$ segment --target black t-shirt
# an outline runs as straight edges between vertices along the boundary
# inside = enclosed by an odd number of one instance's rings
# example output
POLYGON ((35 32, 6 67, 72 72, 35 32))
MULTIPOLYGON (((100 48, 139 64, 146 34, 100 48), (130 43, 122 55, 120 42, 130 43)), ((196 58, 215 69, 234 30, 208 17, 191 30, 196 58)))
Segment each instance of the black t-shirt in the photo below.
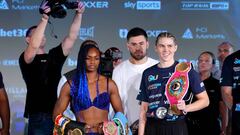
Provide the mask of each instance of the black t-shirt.
POLYGON ((233 103, 232 110, 240 112, 240 50, 230 55, 224 60, 224 64, 223 64, 221 77, 220 81, 220 85, 223 86, 231 86, 232 88, 233 103))
POLYGON ((67 80, 72 80, 74 76, 76 73, 77 69, 76 68, 64 74, 64 76, 65 76, 67 80))
POLYGON ((2 74, 0 71, 0 89, 4 88, 4 86, 2 74))
MULTIPOLYGON (((149 114, 154 113, 157 109, 158 107, 162 107, 169 108, 170 105, 165 94, 165 87, 167 83, 168 80, 174 72, 175 68, 178 63, 179 62, 175 62, 171 67, 165 68, 159 68, 157 64, 147 69, 143 72, 142 79, 140 87, 140 92, 137 97, 137 99, 141 101, 148 102, 149 104, 147 113, 149 114)), ((192 67, 191 69, 188 73, 189 81, 189 89, 187 93, 184 97, 183 100, 188 101, 190 93, 196 94, 200 93, 205 90, 204 86, 200 79, 199 75, 192 67)), ((170 115, 166 115, 166 120, 170 121, 174 121, 180 118, 182 119, 185 116, 170 115)))
POLYGON ((26 104, 25 108, 25 112, 24 116, 27 118, 28 114, 33 114, 39 112, 43 112, 47 113, 52 114, 53 110, 57 97, 57 86, 61 77, 61 71, 66 58, 63 53, 61 45, 58 46, 50 50, 48 54, 44 54, 36 55, 33 61, 29 64, 26 63, 24 59, 24 53, 22 53, 19 59, 19 63, 23 78, 26 84, 27 88, 26 104))
MULTIPOLYGON (((212 74, 211 76, 203 81, 204 85, 205 85, 206 91, 209 97, 210 103, 208 107, 204 108, 201 110, 194 112, 188 114, 191 115, 192 118, 203 121, 203 123, 208 122, 210 126, 216 126, 217 123, 218 125, 219 114, 220 116, 219 107, 219 102, 222 101, 221 93, 220 88, 219 80, 216 79, 212 77, 212 74), (214 124, 216 125, 213 125, 214 124)), ((196 100, 195 98, 194 101, 196 100)))

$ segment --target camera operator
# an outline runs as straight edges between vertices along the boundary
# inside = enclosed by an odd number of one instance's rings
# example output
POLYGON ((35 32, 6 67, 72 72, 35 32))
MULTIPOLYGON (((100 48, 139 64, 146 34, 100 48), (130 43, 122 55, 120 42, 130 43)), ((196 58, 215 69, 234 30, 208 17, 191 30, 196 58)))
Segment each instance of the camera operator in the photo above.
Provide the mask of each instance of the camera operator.
POLYGON ((114 68, 122 62, 122 53, 119 48, 113 47, 111 47, 107 49, 104 53, 102 57, 101 64, 101 73, 106 76, 110 78, 112 77, 112 73, 114 68))
POLYGON ((107 49, 104 54, 105 54, 106 59, 107 58, 110 58, 111 59, 113 64, 113 68, 114 68, 122 62, 122 52, 120 51, 121 50, 115 47, 110 47, 112 48, 107 49))
POLYGON ((47 54, 45 51, 45 47, 46 39, 44 34, 52 8, 52 7, 48 5, 49 0, 42 2, 40 8, 43 12, 42 18, 37 26, 33 26, 29 28, 26 34, 26 39, 27 47, 21 55, 19 59, 19 63, 23 78, 26 84, 27 88, 26 103, 24 117, 28 118, 28 134, 31 135, 51 135, 53 132, 53 128, 54 124, 52 120, 52 116, 53 110, 57 97, 57 86, 61 76, 61 71, 66 58, 69 54, 72 47, 77 39, 80 28, 82 17, 82 13, 84 12, 84 8, 83 3, 79 2, 77 6, 75 15, 68 34, 64 39, 58 46, 53 48, 47 54))

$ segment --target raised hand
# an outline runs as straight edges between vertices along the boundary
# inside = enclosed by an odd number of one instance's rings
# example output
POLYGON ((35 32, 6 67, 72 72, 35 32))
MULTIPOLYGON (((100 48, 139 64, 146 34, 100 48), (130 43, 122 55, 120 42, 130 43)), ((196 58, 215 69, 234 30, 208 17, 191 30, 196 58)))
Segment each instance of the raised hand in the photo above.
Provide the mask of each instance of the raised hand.
POLYGON ((84 4, 82 4, 84 3, 80 1, 80 0, 76 1, 78 2, 78 8, 76 8, 77 12, 77 13, 82 14, 84 12, 85 8, 84 4))
POLYGON ((43 1, 41 4, 39 9, 41 14, 44 14, 49 15, 51 11, 51 8, 47 5, 48 3, 48 1, 43 1))

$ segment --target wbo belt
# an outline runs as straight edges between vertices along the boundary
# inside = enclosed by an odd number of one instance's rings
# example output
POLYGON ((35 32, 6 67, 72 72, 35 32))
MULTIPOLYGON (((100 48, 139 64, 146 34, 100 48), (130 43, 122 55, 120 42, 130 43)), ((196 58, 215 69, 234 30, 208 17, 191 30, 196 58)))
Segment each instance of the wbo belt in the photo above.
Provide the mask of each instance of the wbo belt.
MULTIPOLYGON (((188 91, 189 85, 189 80, 188 73, 191 69, 191 63, 187 62, 181 62, 176 65, 174 73, 171 76, 168 80, 165 89, 165 94, 170 104, 170 106, 168 109, 169 113, 175 114, 178 115, 182 114, 182 111, 178 110, 177 107, 178 100, 182 100, 188 91)), ((160 112, 161 112, 162 108, 159 108, 160 112)))

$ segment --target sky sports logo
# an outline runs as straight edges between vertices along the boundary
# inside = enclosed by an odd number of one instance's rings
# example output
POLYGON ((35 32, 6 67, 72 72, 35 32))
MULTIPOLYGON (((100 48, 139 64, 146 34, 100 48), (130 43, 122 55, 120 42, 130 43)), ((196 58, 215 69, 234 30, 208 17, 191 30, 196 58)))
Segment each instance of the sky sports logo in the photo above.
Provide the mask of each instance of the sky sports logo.
POLYGON ((144 10, 160 10, 161 8, 161 2, 159 1, 144 1, 140 0, 136 2, 129 2, 131 1, 125 2, 124 3, 124 8, 129 9, 144 10))

